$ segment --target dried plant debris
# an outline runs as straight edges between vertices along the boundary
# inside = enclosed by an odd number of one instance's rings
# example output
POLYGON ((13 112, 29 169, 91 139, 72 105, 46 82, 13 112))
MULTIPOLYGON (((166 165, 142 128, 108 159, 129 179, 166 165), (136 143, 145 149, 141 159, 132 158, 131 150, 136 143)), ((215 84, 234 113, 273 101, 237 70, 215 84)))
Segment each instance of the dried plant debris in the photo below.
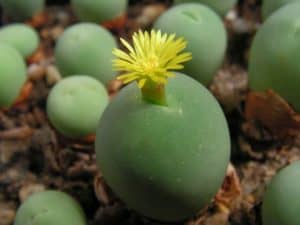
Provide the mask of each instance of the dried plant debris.
MULTIPOLYGON (((25 98, 9 110, 0 109, 0 225, 12 225, 17 207, 29 196, 33 193, 49 189, 55 189, 64 191, 70 194, 80 202, 86 213, 90 225, 106 224, 115 225, 152 225, 161 223, 143 217, 125 206, 114 194, 106 184, 95 162, 94 144, 86 140, 67 139, 58 134, 50 125, 46 115, 45 108, 46 99, 52 86, 60 79, 60 75, 55 65, 53 54, 55 43, 66 27, 77 22, 68 5, 48 7, 45 13, 39 15, 27 23, 37 28, 41 38, 41 44, 39 48, 32 56, 27 59, 30 84, 25 91, 25 98)), ((260 207, 265 188, 277 171, 290 163, 300 159, 300 143, 297 138, 300 125, 299 115, 279 96, 273 91, 248 93, 248 85, 246 68, 251 40, 261 22, 260 11, 261 0, 240 0, 237 7, 228 13, 224 20, 229 34, 229 50, 227 51, 225 63, 216 75, 211 85, 210 89, 220 102, 227 113, 232 135, 233 145, 232 163, 228 169, 224 184, 209 206, 195 217, 176 224, 197 225, 261 225, 260 207)), ((163 1, 145 0, 143 1, 131 1, 126 17, 107 25, 117 29, 112 30, 116 40, 120 35, 128 40, 132 33, 141 27, 150 28, 156 18, 171 5, 171 1, 163 1)), ((118 81, 112 81, 107 88, 112 98, 123 85, 118 81)))
POLYGON ((261 93, 257 92, 250 92, 247 97, 245 113, 245 116, 248 121, 252 121, 253 120, 258 122, 264 126, 276 136, 281 137, 285 137, 289 135, 298 135, 300 128, 300 118, 299 114, 295 112, 287 102, 273 91, 269 90, 261 93))

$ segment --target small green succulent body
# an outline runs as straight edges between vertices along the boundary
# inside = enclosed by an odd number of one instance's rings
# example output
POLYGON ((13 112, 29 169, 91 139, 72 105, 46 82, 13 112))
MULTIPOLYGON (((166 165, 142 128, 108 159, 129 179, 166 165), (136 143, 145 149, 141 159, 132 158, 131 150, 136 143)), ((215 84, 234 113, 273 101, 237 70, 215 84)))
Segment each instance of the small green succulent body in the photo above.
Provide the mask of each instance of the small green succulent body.
POLYGON ((223 16, 236 4, 237 0, 175 0, 176 5, 177 4, 186 3, 200 3, 206 5, 210 7, 220 15, 223 16))
POLYGON ((77 16, 81 21, 88 22, 101 23, 109 21, 117 18, 121 16, 126 13, 127 3, 128 5, 127 0, 111 0, 107 1, 99 0, 101 1, 89 0, 72 0, 71 2, 73 10, 77 16))
POLYGON ((250 88, 256 91, 263 91, 268 89, 272 89, 284 98, 299 112, 300 110, 300 91, 299 87, 300 79, 300 66, 299 62, 300 54, 300 13, 300 3, 296 3, 294 4, 290 4, 280 9, 267 19, 258 32, 255 38, 251 49, 249 65, 249 78, 250 88))
POLYGON ((47 101, 47 114, 52 124, 59 132, 68 137, 82 137, 93 134, 95 133, 98 122, 104 110, 108 103, 108 95, 104 86, 97 80, 89 76, 75 75, 64 79, 54 86, 49 95, 47 101))
POLYGON ((18 96, 25 82, 26 78, 26 65, 22 57, 19 52, 10 46, 2 43, 0 43, 0 60, 1 64, 0 69, 0 108, 4 107, 8 107, 12 105, 18 96))
POLYGON ((163 106, 149 103, 143 99, 141 92, 135 84, 128 85, 114 98, 105 111, 98 127, 96 144, 97 162, 107 182, 116 194, 131 208, 148 217, 161 221, 179 221, 192 216, 209 203, 220 187, 224 178, 230 155, 230 144, 228 128, 223 112, 215 99, 203 86, 193 79, 183 74, 178 74, 175 78, 170 79, 165 89, 167 106, 163 106))
POLYGON ((16 21, 20 21, 20 22, 31 18, 43 10, 45 6, 45 0, 0 0, 0 4, 3 8, 4 12, 5 15, 12 19, 16 21))
POLYGON ((22 225, 26 224, 31 225, 87 225, 84 213, 82 209, 78 203, 71 197, 63 192, 53 191, 45 191, 43 192, 36 193, 29 197, 21 206, 18 210, 15 218, 14 225, 22 225))
POLYGON ((299 202, 300 194, 300 161, 293 163, 280 171, 272 180, 267 189, 263 202, 262 213, 263 221, 263 225, 300 225, 299 209, 300 211, 300 200, 299 202))
POLYGON ((111 61, 112 63, 113 57, 112 51, 117 45, 115 39, 108 31, 96 24, 90 23, 82 23, 71 26, 67 29, 59 39, 55 49, 55 53, 56 63, 60 71, 63 76, 70 76, 76 74, 85 74, 93 77, 105 84, 108 84, 114 77, 117 73, 112 68, 111 61))
POLYGON ((186 4, 181 4, 172 8, 167 11, 155 22, 154 27, 168 33, 174 33, 185 38, 188 41, 187 50, 192 53, 193 59, 186 64, 183 70, 184 73, 192 77, 207 86, 212 80, 214 75, 220 66, 222 64, 226 48, 227 42, 226 32, 222 21, 217 14, 207 7, 201 4, 191 3, 186 4))
POLYGON ((290 3, 300 2, 299 0, 263 0, 262 9, 262 14, 264 19, 266 19, 274 12, 284 6, 290 3))
POLYGON ((22 55, 25 58, 29 56, 34 53, 34 51, 38 48, 39 42, 39 37, 36 31, 30 27, 24 24, 13 24, 4 27, 0 29, 0 43, 3 42, 9 45, 10 45, 19 51, 22 55))

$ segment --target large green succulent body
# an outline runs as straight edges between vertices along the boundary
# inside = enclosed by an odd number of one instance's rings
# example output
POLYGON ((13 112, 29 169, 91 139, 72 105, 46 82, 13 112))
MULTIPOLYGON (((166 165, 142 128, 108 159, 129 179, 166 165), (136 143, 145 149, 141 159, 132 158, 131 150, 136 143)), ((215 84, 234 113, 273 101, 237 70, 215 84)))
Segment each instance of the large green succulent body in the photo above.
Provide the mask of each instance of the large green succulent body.
POLYGON ((263 225, 300 225, 299 209, 300 211, 300 200, 299 202, 300 194, 300 162, 295 162, 282 170, 274 177, 270 185, 268 186, 267 191, 264 197, 262 210, 263 218, 263 225))
POLYGON ((262 91, 268 89, 272 89, 283 97, 299 111, 300 109, 300 91, 299 87, 300 81, 300 62, 299 64, 300 53, 300 3, 288 5, 279 10, 267 19, 258 32, 254 40, 251 52, 249 67, 249 78, 250 86, 253 90, 262 91))
POLYGON ((76 74, 84 74, 89 75, 99 80, 103 83, 106 84, 113 79, 116 74, 112 68, 112 62, 113 56, 112 51, 117 45, 115 39, 108 31, 96 24, 90 23, 80 23, 68 28, 59 39, 55 51, 56 63, 63 76, 70 76, 76 74))
POLYGON ((174 33, 185 38, 188 43, 186 50, 192 53, 193 59, 185 65, 183 70, 185 74, 189 75, 202 83, 202 84, 207 85, 211 82, 215 73, 223 61, 227 41, 226 32, 222 21, 216 13, 204 5, 192 3, 187 3, 176 6, 167 11, 156 21, 154 27, 168 33, 174 33))
POLYGON ((85 218, 84 212, 76 201, 68 195, 64 193, 56 191, 46 191, 44 192, 36 193, 29 197, 21 206, 18 210, 15 218, 14 225, 87 225, 85 218))
POLYGON ((8 44, 17 49, 23 56, 25 58, 31 55, 38 47, 39 43, 39 39, 38 35, 36 31, 30 27, 24 24, 13 24, 4 27, 0 29, 0 43, 3 42, 8 44))
POLYGON ((96 147, 97 161, 107 182, 119 197, 130 207, 148 217, 163 221, 178 221, 193 215, 208 204, 222 184, 230 154, 230 142, 227 124, 222 111, 214 97, 200 84, 192 78, 182 74, 177 74, 176 78, 171 78, 166 88, 168 106, 160 106, 143 101, 140 92, 135 83, 125 87, 113 100, 103 114, 97 133, 96 147))
POLYGON ((127 6, 127 0, 72 0, 71 3, 72 3, 72 7, 75 13, 81 21, 100 23, 108 21, 116 18, 125 14, 127 6))
POLYGON ((1 64, 0 69, 0 107, 7 107, 11 106, 18 96, 25 82, 26 78, 26 65, 22 57, 19 52, 10 46, 0 43, 0 60, 1 64))
POLYGON ((219 14, 223 16, 224 15, 236 4, 237 0, 175 0, 175 3, 179 4, 180 3, 191 3, 191 2, 195 3, 199 3, 204 4, 210 7, 214 10, 219 14))
POLYGON ((49 95, 47 101, 47 112, 50 120, 55 128, 61 133, 68 137, 82 137, 96 133, 95 132, 100 118, 104 110, 108 103, 108 95, 104 86, 97 80, 88 76, 78 75, 66 78, 54 86, 49 95))
POLYGON ((23 21, 32 17, 43 10, 45 5, 45 0, 0 0, 0 3, 3 8, 5 14, 14 20, 19 21, 23 21))
POLYGON ((300 2, 300 0, 263 0, 262 9, 262 13, 265 20, 268 16, 269 16, 274 12, 287 4, 291 3, 300 2))

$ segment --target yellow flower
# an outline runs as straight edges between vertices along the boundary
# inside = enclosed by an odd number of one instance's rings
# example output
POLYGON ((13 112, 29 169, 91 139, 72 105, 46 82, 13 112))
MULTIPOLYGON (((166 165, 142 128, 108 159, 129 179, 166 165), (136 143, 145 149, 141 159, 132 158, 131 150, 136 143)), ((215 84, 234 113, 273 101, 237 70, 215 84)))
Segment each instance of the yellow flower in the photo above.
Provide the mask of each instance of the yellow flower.
POLYGON ((170 35, 164 34, 160 31, 142 32, 141 30, 133 34, 133 47, 128 42, 121 38, 121 42, 127 49, 130 53, 127 53, 119 49, 114 49, 113 54, 118 57, 112 62, 115 69, 126 73, 118 77, 118 79, 123 81, 123 83, 128 83, 136 80, 140 88, 143 88, 146 83, 150 81, 160 85, 166 84, 168 78, 174 76, 173 70, 179 70, 183 68, 182 63, 192 59, 191 53, 182 53, 188 43, 182 38, 175 39, 175 34, 170 35))

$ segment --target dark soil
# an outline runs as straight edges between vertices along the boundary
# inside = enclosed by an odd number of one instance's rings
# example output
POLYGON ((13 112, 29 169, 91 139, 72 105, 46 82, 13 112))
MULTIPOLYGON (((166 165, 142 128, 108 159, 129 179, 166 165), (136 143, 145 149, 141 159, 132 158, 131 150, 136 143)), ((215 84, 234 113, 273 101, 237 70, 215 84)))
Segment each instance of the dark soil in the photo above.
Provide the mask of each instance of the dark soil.
MULTIPOLYGON (((47 119, 45 111, 45 102, 50 89, 60 77, 55 66, 53 56, 53 49, 56 40, 67 26, 76 22, 75 18, 72 14, 67 1, 51 0, 47 9, 47 18, 41 25, 37 25, 42 41, 40 49, 29 61, 28 77, 33 84, 33 90, 26 101, 7 110, 0 110, 0 225, 12 225, 17 207, 30 195, 35 192, 47 189, 56 189, 64 191, 75 197, 82 205, 86 213, 90 225, 126 225, 159 224, 142 217, 134 212, 127 209, 117 198, 106 185, 95 163, 94 145, 86 140, 70 140, 61 136, 52 128, 47 119)), ((235 9, 230 12, 224 21, 228 30, 229 44, 227 55, 224 64, 217 74, 210 88, 222 105, 227 115, 231 130, 232 140, 232 162, 222 188, 210 205, 197 216, 179 224, 198 225, 261 225, 260 211, 261 202, 265 187, 277 170, 300 158, 299 143, 295 137, 290 136, 280 137, 273 132, 264 128, 262 124, 246 119, 244 112, 246 99, 248 93, 247 74, 247 64, 250 44, 256 31, 260 24, 260 1, 252 0, 245 0, 239 2, 235 9)), ((128 20, 124 29, 112 31, 116 37, 121 36, 128 38, 138 28, 150 28, 156 17, 171 5, 171 1, 137 0, 131 0, 128 12, 128 20)), ((120 86, 118 82, 112 82, 109 89, 112 96, 120 86)), ((1 23, 8 23, 5 18, 1 23)))

